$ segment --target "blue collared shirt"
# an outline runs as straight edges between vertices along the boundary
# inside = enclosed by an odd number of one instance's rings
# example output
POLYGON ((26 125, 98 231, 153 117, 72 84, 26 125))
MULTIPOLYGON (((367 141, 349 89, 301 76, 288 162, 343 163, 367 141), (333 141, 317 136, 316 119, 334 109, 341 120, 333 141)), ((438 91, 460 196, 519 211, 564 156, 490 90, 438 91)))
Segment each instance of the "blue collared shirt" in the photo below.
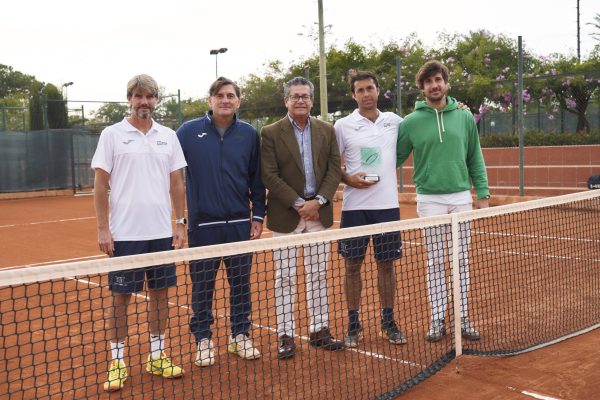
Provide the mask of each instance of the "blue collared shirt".
POLYGON ((316 178, 314 170, 313 163, 311 140, 311 130, 310 117, 303 131, 298 126, 288 114, 288 118, 292 125, 296 139, 298 143, 303 164, 305 176, 304 197, 311 197, 315 196, 317 189, 316 178))

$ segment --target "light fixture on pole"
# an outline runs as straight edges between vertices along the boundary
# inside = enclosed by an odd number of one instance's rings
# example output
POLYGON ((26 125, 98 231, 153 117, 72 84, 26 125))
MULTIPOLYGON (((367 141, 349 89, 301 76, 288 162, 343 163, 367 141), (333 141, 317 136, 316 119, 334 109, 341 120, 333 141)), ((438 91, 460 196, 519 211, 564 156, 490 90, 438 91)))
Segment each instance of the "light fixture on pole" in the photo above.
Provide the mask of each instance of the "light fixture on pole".
POLYGON ((64 99, 67 100, 68 94, 68 86, 69 86, 73 85, 73 82, 67 82, 69 83, 65 83, 61 86, 65 89, 65 94, 64 99))
POLYGON ((227 52, 228 49, 226 48, 220 48, 218 49, 214 49, 210 50, 210 54, 213 55, 215 55, 215 76, 217 79, 218 75, 218 54, 221 54, 227 52))

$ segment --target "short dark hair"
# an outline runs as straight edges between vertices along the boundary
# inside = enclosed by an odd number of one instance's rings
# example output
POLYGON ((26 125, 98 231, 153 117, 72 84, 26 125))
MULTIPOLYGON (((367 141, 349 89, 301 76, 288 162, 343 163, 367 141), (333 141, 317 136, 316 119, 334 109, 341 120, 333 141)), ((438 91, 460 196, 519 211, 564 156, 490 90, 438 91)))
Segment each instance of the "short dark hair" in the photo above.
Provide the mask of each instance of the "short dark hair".
POLYGON ((232 85, 235 91, 238 98, 241 98, 241 89, 236 83, 229 79, 224 77, 218 77, 211 85, 209 89, 209 96, 215 96, 223 86, 228 85, 232 85))
POLYGON ((417 72, 415 82, 418 88, 422 90, 424 86, 424 81, 430 77, 439 73, 441 73, 443 79, 447 84, 449 77, 449 71, 447 67, 439 61, 435 60, 430 60, 420 67, 419 71, 417 72))
POLYGON ((357 81, 367 80, 368 79, 372 79, 377 89, 379 89, 379 86, 378 81, 376 76, 373 72, 369 71, 353 71, 350 75, 350 83, 352 94, 355 91, 354 84, 357 81))

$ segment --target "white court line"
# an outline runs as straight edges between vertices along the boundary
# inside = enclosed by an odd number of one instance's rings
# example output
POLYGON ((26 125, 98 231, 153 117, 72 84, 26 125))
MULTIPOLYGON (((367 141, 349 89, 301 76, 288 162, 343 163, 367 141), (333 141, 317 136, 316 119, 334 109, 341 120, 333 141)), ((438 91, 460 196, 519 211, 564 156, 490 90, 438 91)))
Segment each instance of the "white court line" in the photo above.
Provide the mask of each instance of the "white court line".
POLYGON ((80 261, 88 259, 106 258, 106 254, 99 254, 99 255, 79 257, 60 260, 42 262, 22 265, 18 266, 13 266, 0 268, 1 270, 16 269, 36 266, 51 265, 57 263, 71 262, 80 261))
POLYGON ((545 239, 549 239, 563 241, 587 242, 596 243, 600 243, 600 240, 588 239, 584 239, 568 237, 552 236, 541 235, 541 236, 526 234, 517 234, 498 232, 474 231, 474 233, 485 235, 490 235, 508 237, 517 237, 539 239, 537 238, 545 239))
POLYGON ((0 229, 3 228, 15 227, 22 226, 28 226, 46 224, 65 222, 78 221, 84 220, 95 219, 95 217, 81 217, 79 218, 74 218, 64 219, 54 220, 44 221, 25 223, 18 224, 0 225, 0 229))
MULTIPOLYGON (((93 219, 97 218, 93 216, 91 217, 85 217, 73 218, 54 220, 50 220, 34 222, 26 223, 14 224, 0 225, 0 229, 5 228, 17 227, 22 226, 28 226, 35 225, 48 224, 64 222, 78 221, 85 220, 93 219)), ((267 229, 265 224, 265 228, 263 229, 263 233, 270 233, 271 231, 267 229)), ((334 223, 340 223, 340 221, 334 221, 334 223)))
POLYGON ((558 398, 549 396, 536 393, 523 390, 523 391, 520 392, 523 394, 532 397, 536 399, 547 400, 561 400, 558 398))
POLYGON ((507 389, 514 392, 518 392, 526 396, 541 400, 562 400, 559 398, 555 397, 538 393, 532 391, 524 390, 520 390, 513 387, 507 387, 507 389))
MULTIPOLYGON (((345 348, 345 350, 375 358, 391 361, 423 369, 427 368, 420 364, 413 362, 389 357, 384 355, 352 348, 345 348)), ((67 278, 88 285, 92 285, 97 287, 102 286, 95 282, 83 279, 72 277, 67 278)), ((252 323, 253 326, 257 328, 267 330, 274 333, 278 333, 276 329, 268 326, 252 323)), ((187 306, 174 303, 168 302, 169 305, 187 310, 191 310, 191 308, 187 306)), ((134 293, 134 296, 149 301, 148 297, 142 294, 134 293)), ((296 335, 302 340, 308 342, 309 338, 302 335, 296 335)), ((217 318, 225 319, 226 317, 222 315, 217 315, 217 318)))
MULTIPOLYGON (((533 256, 550 259, 582 261, 600 262, 600 259, 591 259, 579 257, 563 256, 552 255, 547 253, 534 253, 503 250, 496 250, 487 248, 485 249, 475 249, 470 251, 475 252, 498 253, 512 255, 533 256)), ((577 242, 600 243, 599 240, 564 237, 526 235, 522 234, 509 234, 498 232, 490 232, 476 231, 475 233, 486 235, 496 235, 508 237, 524 237, 532 239, 550 239, 562 241, 573 241, 577 242)), ((402 241, 402 243, 417 246, 425 246, 425 243, 414 241, 402 241)))

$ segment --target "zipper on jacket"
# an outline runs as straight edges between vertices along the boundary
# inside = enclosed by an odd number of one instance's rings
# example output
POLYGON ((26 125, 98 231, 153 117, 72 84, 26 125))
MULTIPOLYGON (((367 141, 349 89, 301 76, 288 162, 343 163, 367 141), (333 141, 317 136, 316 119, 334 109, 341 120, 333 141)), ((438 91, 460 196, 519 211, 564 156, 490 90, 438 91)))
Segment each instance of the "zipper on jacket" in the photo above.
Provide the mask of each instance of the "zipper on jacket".
MULTIPOLYGON (((231 127, 235 125, 235 121, 234 124, 230 125, 227 129, 222 136, 221 136, 217 130, 217 133, 220 137, 220 151, 219 164, 220 162, 219 169, 221 174, 221 178, 222 182, 225 182, 225 175, 223 166, 224 150, 224 139, 231 127)), ((226 210, 226 215, 231 215, 231 211, 229 208, 223 192, 221 189, 220 193, 222 197, 224 207, 227 203, 226 210)), ((222 188, 224 185, 218 185, 222 188)))

